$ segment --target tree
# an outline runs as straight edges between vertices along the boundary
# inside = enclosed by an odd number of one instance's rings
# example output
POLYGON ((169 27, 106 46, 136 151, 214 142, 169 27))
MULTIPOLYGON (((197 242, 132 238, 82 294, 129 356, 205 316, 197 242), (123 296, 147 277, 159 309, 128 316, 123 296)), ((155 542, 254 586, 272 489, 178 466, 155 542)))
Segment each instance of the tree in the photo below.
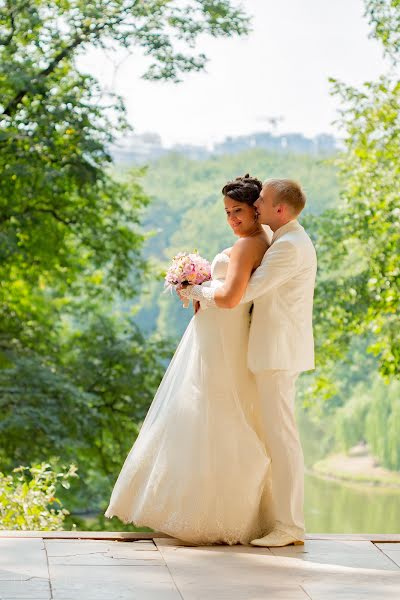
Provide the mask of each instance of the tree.
POLYGON ((241 10, 232 8, 227 0, 199 0, 184 2, 157 0, 101 0, 88 2, 81 0, 38 0, 34 2, 4 0, 0 4, 0 218, 2 281, 14 281, 16 269, 27 273, 23 280, 37 286, 40 277, 53 288, 61 286, 62 294, 78 280, 88 285, 95 276, 95 291, 104 294, 110 289, 132 294, 135 281, 131 270, 136 265, 137 275, 143 268, 139 255, 143 237, 137 230, 139 209, 147 202, 135 180, 129 185, 116 182, 106 168, 111 161, 108 148, 115 135, 127 128, 122 101, 115 96, 105 97, 95 80, 78 72, 73 58, 90 45, 102 47, 113 44, 137 45, 153 60, 144 75, 147 79, 166 79, 177 81, 183 72, 203 69, 207 57, 182 51, 180 46, 193 47, 199 34, 208 33, 214 36, 244 34, 249 28, 241 10))
POLYGON ((400 231, 399 227, 400 205, 398 190, 400 174, 399 150, 400 146, 400 81, 396 74, 400 15, 400 4, 396 1, 370 0, 366 2, 367 13, 374 28, 372 33, 382 41, 395 62, 390 72, 375 82, 368 82, 359 90, 332 79, 333 94, 341 100, 341 108, 338 121, 344 132, 345 150, 337 161, 342 191, 340 204, 333 210, 327 211, 314 225, 320 264, 320 273, 316 302, 316 339, 320 342, 319 355, 323 362, 333 364, 344 357, 349 348, 352 336, 360 336, 369 341, 368 350, 378 355, 380 372, 387 379, 399 377, 400 367, 400 325, 399 321, 400 231))
POLYGON ((365 13, 372 28, 371 36, 379 40, 383 45, 385 52, 396 61, 397 57, 400 53, 400 10, 398 0, 365 0, 365 13))

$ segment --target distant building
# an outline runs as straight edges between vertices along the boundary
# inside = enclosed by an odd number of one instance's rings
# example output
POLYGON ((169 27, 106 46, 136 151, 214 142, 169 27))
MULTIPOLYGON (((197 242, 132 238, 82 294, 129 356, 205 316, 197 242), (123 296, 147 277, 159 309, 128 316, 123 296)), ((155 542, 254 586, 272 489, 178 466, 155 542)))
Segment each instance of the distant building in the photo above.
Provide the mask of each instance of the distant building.
POLYGON ((289 133, 282 135, 274 135, 268 132, 261 132, 243 136, 226 138, 222 143, 215 145, 214 150, 214 154, 228 154, 240 152, 247 149, 256 148, 261 148, 275 152, 291 152, 309 154, 329 154, 334 153, 337 149, 337 140, 332 136, 328 134, 321 134, 313 138, 308 138, 300 133, 289 133))
POLYGON ((335 153, 339 147, 338 139, 328 134, 320 134, 310 139, 299 133, 289 133, 281 135, 274 135, 269 132, 258 132, 244 136, 232 137, 227 137, 224 141, 208 147, 184 144, 177 144, 170 148, 163 146, 161 138, 157 133, 147 132, 142 134, 133 134, 123 138, 113 145, 110 151, 114 161, 118 164, 145 164, 153 161, 168 153, 174 152, 195 160, 205 159, 211 155, 234 154, 249 149, 260 148, 277 153, 293 153, 319 155, 327 155, 335 153))

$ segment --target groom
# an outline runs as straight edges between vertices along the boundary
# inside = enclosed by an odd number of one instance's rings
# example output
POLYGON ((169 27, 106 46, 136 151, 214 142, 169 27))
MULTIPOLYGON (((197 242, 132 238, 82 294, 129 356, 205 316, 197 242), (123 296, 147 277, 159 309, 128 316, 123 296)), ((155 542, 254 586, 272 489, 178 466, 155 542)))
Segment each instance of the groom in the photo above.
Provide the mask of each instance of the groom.
POLYGON ((310 238, 296 219, 304 208, 306 200, 304 192, 296 182, 286 179, 269 179, 264 183, 259 198, 255 203, 260 223, 268 225, 273 232, 271 245, 265 254, 261 264, 252 275, 241 302, 254 301, 248 349, 248 366, 255 376, 260 397, 266 447, 271 457, 272 492, 276 522, 274 528, 263 537, 250 542, 256 546, 281 546, 304 543, 305 530, 303 512, 304 488, 304 458, 295 418, 295 384, 300 372, 314 369, 314 347, 312 325, 313 296, 317 265, 316 253, 310 238))

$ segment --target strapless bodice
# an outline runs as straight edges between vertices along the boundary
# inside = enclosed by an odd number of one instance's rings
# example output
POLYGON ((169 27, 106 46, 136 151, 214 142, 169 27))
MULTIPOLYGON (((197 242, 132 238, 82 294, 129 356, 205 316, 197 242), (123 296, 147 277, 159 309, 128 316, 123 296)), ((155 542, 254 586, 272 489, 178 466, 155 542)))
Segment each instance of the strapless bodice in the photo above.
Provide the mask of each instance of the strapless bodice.
POLYGON ((227 271, 230 258, 226 253, 220 251, 214 258, 211 264, 211 275, 212 279, 225 279, 227 271))

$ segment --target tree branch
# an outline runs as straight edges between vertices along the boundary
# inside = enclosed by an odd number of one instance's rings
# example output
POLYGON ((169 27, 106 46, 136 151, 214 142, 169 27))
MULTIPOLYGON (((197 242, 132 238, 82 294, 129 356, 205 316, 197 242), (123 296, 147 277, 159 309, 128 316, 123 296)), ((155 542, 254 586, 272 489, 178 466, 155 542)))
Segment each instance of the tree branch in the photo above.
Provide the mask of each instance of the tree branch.
MULTIPOLYGON (((60 52, 55 57, 46 68, 39 72, 37 76, 31 80, 33 85, 34 85, 52 73, 61 61, 68 56, 80 45, 85 42, 91 37, 95 37, 104 29, 111 25, 115 25, 122 22, 128 9, 126 9, 122 14, 118 15, 114 19, 114 21, 110 15, 110 19, 102 23, 98 24, 96 28, 92 29, 88 26, 82 28, 82 32, 74 38, 70 44, 68 45, 60 52)), ((12 116, 20 102, 29 92, 29 88, 24 88, 18 92, 8 104, 1 114, 5 116, 12 116)), ((135 0, 129 8, 132 9, 136 2, 135 0)))
POLYGON ((55 219, 67 226, 72 225, 77 223, 79 221, 76 219, 66 219, 57 214, 55 210, 53 209, 47 208, 35 208, 30 210, 33 212, 50 213, 55 219))
POLYGON ((11 42, 13 38, 15 31, 16 31, 14 14, 12 8, 9 15, 10 16, 11 28, 9 35, 2 39, 0 37, 0 45, 4 46, 8 46, 11 42))
POLYGON ((10 34, 1 40, 0 41, 0 45, 6 46, 10 44, 14 35, 16 31, 16 27, 15 16, 17 13, 21 13, 26 8, 30 6, 30 0, 28 0, 24 3, 19 5, 20 6, 15 6, 15 2, 12 0, 7 0, 7 6, 9 13, 11 24, 11 30, 10 34))
POLYGON ((51 214, 55 219, 67 226, 69 226, 77 223, 79 219, 66 219, 60 216, 54 209, 50 208, 43 208, 35 206, 31 206, 18 213, 8 214, 4 214, 0 216, 0 224, 5 222, 9 220, 13 217, 17 218, 22 215, 26 215, 27 214, 36 212, 47 213, 51 214))
MULTIPOLYGON (((51 62, 47 67, 40 72, 32 81, 33 84, 37 84, 41 79, 43 79, 53 72, 59 63, 66 57, 78 46, 86 40, 81 36, 77 36, 70 45, 64 48, 51 62)), ((18 105, 29 91, 27 88, 26 88, 19 91, 13 99, 9 103, 4 110, 2 114, 4 115, 11 116, 15 111, 18 105)))

